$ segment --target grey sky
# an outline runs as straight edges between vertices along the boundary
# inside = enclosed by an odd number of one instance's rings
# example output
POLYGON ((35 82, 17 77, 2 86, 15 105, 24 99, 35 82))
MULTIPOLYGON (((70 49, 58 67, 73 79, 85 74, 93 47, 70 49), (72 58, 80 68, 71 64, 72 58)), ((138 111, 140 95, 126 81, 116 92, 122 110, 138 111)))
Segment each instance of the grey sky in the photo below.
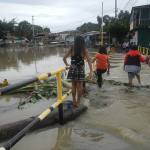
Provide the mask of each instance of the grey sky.
MULTIPOLYGON (((35 24, 39 24, 38 25, 50 27, 50 28, 52 32, 56 32, 66 30, 70 30, 74 29, 79 26, 85 22, 97 22, 96 17, 97 15, 101 15, 101 0, 0 0, 0 19, 12 20, 11 19, 15 17, 17 21, 28 20, 31 24, 31 16, 35 16, 35 24)), ((118 11, 123 9, 124 11, 125 9, 130 10, 132 6, 140 5, 144 5, 148 3, 148 0, 118 0, 118 11)), ((114 15, 114 1, 116 0, 103 0, 104 2, 104 14, 113 15, 114 15)))

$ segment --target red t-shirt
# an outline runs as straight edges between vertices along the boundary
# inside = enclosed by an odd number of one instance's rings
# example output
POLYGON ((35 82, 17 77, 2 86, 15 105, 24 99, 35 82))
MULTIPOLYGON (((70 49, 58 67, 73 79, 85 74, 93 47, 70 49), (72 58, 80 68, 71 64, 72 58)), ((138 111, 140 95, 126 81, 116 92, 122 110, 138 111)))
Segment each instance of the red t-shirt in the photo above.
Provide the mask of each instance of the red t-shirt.
POLYGON ((96 59, 96 67, 97 69, 101 69, 104 70, 108 68, 108 57, 109 59, 108 55, 104 54, 97 53, 95 57, 96 59))
POLYGON ((140 58, 140 62, 144 62, 145 61, 145 57, 137 50, 130 50, 125 56, 125 63, 127 61, 127 57, 130 56, 139 56, 140 58))

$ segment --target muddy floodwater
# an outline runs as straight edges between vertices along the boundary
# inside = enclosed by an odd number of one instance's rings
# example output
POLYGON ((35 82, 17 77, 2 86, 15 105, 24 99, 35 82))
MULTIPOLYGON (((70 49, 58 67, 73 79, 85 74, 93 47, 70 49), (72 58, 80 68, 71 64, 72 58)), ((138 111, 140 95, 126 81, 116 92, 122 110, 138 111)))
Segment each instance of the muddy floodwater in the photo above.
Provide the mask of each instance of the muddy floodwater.
MULTIPOLYGON (((127 75, 123 70, 123 54, 113 53, 115 54, 111 54, 111 67, 110 76, 104 75, 105 80, 102 89, 99 89, 96 84, 88 83, 87 86, 88 94, 82 99, 82 103, 88 106, 88 110, 82 115, 74 121, 70 122, 63 126, 59 126, 59 125, 35 131, 28 134, 11 149, 14 150, 85 150, 150 150, 150 87, 149 89, 150 81, 150 67, 144 64, 143 63, 141 73, 142 87, 137 86, 131 89, 124 83, 127 83, 127 75)), ((63 56, 67 48, 57 47, 58 48, 39 47, 34 48, 0 48, 0 81, 6 78, 10 83, 14 83, 26 79, 30 78, 40 73, 53 71, 64 65, 62 59, 63 56)), ((48 100, 42 100, 34 104, 26 104, 23 109, 17 109, 20 98, 15 96, 13 97, 9 95, 0 97, 0 125, 16 121, 37 115, 55 101, 55 97, 48 100)), ((133 84, 137 85, 137 81, 135 79, 133 84)), ((71 95, 70 97, 67 99, 71 99, 71 95)))

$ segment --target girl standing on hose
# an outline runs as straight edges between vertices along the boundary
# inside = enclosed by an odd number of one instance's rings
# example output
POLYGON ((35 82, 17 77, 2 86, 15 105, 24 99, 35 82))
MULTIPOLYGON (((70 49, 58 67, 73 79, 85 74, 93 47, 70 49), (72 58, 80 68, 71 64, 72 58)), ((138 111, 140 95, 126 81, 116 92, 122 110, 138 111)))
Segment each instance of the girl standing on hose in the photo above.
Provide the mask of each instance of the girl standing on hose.
POLYGON ((92 75, 92 64, 91 64, 89 56, 88 51, 85 46, 85 42, 83 37, 79 36, 78 35, 75 39, 74 44, 71 48, 65 55, 63 59, 64 62, 66 66, 69 66, 69 70, 67 78, 71 80, 72 80, 72 89, 73 105, 74 107, 78 107, 80 103, 80 101, 82 94, 83 86, 83 82, 85 79, 85 73, 84 58, 86 58, 90 69, 90 73, 89 76, 91 79, 92 75), (67 62, 67 57, 68 57, 71 56, 71 64, 70 66, 67 62))
POLYGON ((102 45, 99 49, 99 53, 96 54, 92 61, 94 63, 96 60, 96 71, 97 79, 97 83, 100 88, 102 87, 103 81, 102 74, 106 72, 106 70, 108 75, 110 72, 109 73, 110 69, 109 56, 107 55, 107 51, 105 47, 103 46, 102 45))

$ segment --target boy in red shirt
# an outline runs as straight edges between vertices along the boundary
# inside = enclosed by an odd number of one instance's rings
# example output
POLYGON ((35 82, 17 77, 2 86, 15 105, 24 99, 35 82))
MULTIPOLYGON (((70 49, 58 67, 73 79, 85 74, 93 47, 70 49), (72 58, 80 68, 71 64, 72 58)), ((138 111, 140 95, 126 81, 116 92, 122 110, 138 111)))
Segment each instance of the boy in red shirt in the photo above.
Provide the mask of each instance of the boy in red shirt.
POLYGON ((102 86, 103 81, 102 74, 106 72, 107 70, 107 74, 111 73, 109 72, 110 68, 109 57, 107 54, 107 51, 105 47, 103 46, 102 45, 99 49, 99 53, 96 54, 92 61, 93 62, 97 61, 96 62, 96 67, 97 81, 99 87, 101 88, 102 86))

